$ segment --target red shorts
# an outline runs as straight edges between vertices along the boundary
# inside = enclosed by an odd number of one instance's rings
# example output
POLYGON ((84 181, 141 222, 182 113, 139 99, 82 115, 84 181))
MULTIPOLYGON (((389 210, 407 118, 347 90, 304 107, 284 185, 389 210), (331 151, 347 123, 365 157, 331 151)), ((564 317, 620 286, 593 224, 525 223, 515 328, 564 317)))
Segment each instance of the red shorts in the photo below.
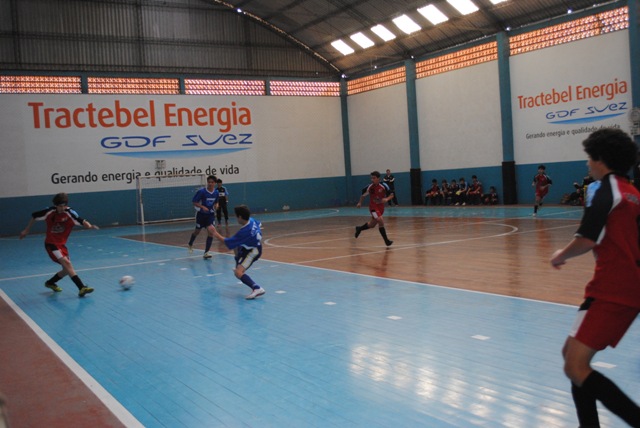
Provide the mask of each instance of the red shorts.
POLYGON ((541 189, 536 189, 535 195, 536 193, 536 198, 541 199, 543 199, 547 194, 549 190, 547 186, 547 188, 541 189))
POLYGON ((66 246, 61 244, 53 244, 45 242, 45 248, 50 258, 56 263, 60 264, 59 260, 64 257, 68 257, 68 250, 66 246))
POLYGON ((572 329, 569 335, 593 349, 600 351, 604 349, 608 346, 615 347, 622 338, 640 311, 639 309, 618 304, 594 299, 587 299, 580 308, 572 329))

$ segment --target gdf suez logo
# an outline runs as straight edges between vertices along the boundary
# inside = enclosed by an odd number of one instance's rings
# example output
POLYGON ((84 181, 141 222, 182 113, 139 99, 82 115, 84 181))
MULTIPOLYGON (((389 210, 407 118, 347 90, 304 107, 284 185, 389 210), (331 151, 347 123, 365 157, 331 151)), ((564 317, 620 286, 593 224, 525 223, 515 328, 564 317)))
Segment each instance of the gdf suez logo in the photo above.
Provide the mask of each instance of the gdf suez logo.
POLYGON ((179 136, 174 139, 171 135, 164 135, 152 137, 144 136, 111 136, 102 138, 100 145, 106 149, 132 149, 164 147, 163 144, 177 143, 178 147, 213 146, 217 144, 234 146, 237 145, 253 145, 251 140, 252 134, 244 133, 239 134, 222 134, 217 136, 213 139, 208 139, 204 136, 198 134, 186 135, 178 140, 179 136))
POLYGON ((579 118, 595 117, 624 114, 622 112, 628 110, 627 102, 620 102, 616 103, 609 103, 605 105, 596 106, 594 105, 583 108, 576 108, 564 110, 549 111, 545 115, 548 120, 572 118, 579 118))

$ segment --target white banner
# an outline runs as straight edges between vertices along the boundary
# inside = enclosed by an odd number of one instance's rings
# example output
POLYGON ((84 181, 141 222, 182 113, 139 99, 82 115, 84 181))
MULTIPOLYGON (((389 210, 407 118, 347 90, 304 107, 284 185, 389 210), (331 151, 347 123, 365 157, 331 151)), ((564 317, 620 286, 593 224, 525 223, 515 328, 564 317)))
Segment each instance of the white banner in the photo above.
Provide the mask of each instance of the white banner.
POLYGON ((227 183, 344 176, 344 164, 340 102, 338 97, 257 97, 86 95, 1 95, 0 126, 3 130, 0 197, 52 194, 63 191, 72 193, 134 189, 137 176, 168 175, 198 173, 218 175, 227 183), (164 169, 156 169, 157 160, 164 160, 164 169))
POLYGON ((628 31, 619 31, 614 33, 565 44, 515 56, 511 59, 512 99, 516 161, 521 164, 526 163, 571 161, 585 159, 581 143, 590 133, 603 127, 617 127, 629 132, 628 114, 631 108, 631 86, 628 39, 628 31))

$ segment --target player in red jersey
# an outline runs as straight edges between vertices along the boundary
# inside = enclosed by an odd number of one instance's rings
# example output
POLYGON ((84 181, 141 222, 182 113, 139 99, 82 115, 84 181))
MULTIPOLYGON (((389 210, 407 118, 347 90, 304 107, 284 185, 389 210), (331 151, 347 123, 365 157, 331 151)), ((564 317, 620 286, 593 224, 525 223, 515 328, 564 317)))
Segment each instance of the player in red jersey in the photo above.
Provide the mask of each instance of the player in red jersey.
POLYGON ((46 221, 46 227, 45 248, 50 258, 56 263, 61 265, 62 269, 51 278, 45 282, 45 286, 55 292, 63 291, 56 283, 68 274, 79 290, 79 296, 82 297, 94 291, 94 289, 85 285, 75 271, 71 263, 66 245, 67 240, 71 232, 76 225, 94 229, 99 229, 96 225, 92 225, 88 220, 82 218, 72 209, 68 205, 68 195, 65 193, 59 193, 53 197, 53 206, 33 213, 31 219, 26 227, 20 234, 20 239, 26 237, 35 221, 42 220, 46 221))
POLYGON ((546 173, 546 167, 543 165, 539 165, 537 175, 533 179, 532 185, 535 189, 535 202, 533 216, 537 216, 538 209, 542 205, 544 197, 546 196, 549 190, 549 186, 552 184, 552 180, 546 173))
POLYGON ((393 199, 394 194, 385 183, 380 183, 380 173, 374 170, 371 174, 371 184, 364 190, 356 206, 360 208, 365 197, 370 196, 369 208, 372 218, 368 222, 361 226, 356 226, 355 235, 357 239, 362 231, 372 228, 377 224, 380 232, 387 246, 392 245, 393 241, 389 240, 386 234, 383 217, 385 205, 388 201, 393 199))
POLYGON ((582 143, 587 154, 590 174, 596 181, 588 186, 583 217, 574 238, 562 249, 555 252, 550 261, 553 267, 560 268, 567 260, 592 250, 595 256, 595 272, 585 289, 585 300, 580 307, 573 327, 563 347, 564 371, 572 383, 572 393, 581 427, 600 427, 596 403, 596 399, 631 426, 640 427, 640 408, 608 378, 591 367, 590 363, 595 354, 608 346, 615 347, 640 312, 640 247, 639 243, 640 193, 629 181, 625 175, 634 165, 637 150, 636 143, 620 129, 604 128, 593 133, 582 143))

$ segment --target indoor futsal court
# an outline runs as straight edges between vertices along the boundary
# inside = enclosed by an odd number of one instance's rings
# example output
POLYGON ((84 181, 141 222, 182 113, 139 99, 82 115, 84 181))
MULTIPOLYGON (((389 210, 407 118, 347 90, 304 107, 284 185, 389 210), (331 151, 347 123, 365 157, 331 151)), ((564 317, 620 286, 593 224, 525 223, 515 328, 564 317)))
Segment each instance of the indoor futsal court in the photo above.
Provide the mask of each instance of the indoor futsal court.
MULTIPOLYGON (((74 231, 67 243, 75 269, 96 292, 81 299, 68 277, 58 283, 65 290, 56 294, 42 285, 57 269, 43 249, 43 234, 0 239, 0 319, 2 327, 0 370, 11 427, 434 427, 577 427, 569 383, 562 371, 561 349, 593 269, 593 257, 585 254, 556 271, 547 263, 554 250, 565 245, 575 233, 582 211, 580 207, 544 206, 535 219, 529 206, 490 207, 392 207, 385 212, 386 228, 393 245, 387 248, 377 230, 366 230, 355 240, 354 227, 368 221, 368 209, 342 208, 253 215, 263 223, 263 256, 248 272, 268 293, 252 301, 243 299, 250 291, 233 276, 233 255, 214 240, 212 260, 203 260, 205 233, 196 238, 196 251, 189 256, 186 245, 194 224, 187 222, 74 231), (122 290, 117 280, 131 274, 137 281, 131 290, 122 290)), ((640 327, 636 322, 615 350, 598 353, 593 364, 633 397, 640 397, 640 327)), ((603 427, 622 427, 626 424, 599 406, 603 427)), ((220 231, 231 235, 239 228, 232 218, 220 231)))

